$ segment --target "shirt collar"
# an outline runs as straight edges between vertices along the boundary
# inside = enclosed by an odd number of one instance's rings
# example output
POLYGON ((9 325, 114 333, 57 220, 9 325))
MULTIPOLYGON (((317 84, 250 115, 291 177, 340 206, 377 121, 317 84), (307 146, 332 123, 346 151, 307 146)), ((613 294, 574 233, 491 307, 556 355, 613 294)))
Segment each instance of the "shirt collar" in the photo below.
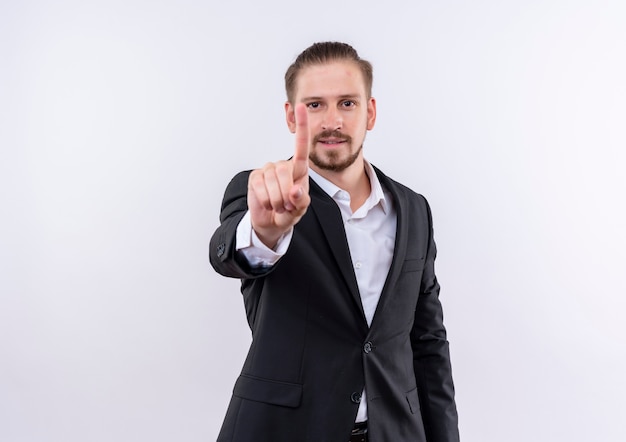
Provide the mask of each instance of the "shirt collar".
MULTIPOLYGON (((371 192, 365 204, 369 206, 368 210, 376 205, 380 203, 383 210, 387 215, 389 208, 389 204, 376 173, 372 165, 368 161, 364 160, 365 167, 365 171, 370 181, 371 188, 371 192)), ((313 169, 309 168, 309 175, 318 186, 333 199, 336 199, 337 193, 345 191, 317 173, 313 169)))

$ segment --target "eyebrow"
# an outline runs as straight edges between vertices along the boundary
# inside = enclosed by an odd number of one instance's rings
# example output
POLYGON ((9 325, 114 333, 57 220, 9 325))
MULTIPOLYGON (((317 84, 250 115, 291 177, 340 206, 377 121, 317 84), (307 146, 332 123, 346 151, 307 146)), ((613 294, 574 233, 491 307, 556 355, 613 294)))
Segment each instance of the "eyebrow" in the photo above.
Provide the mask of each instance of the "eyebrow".
MULTIPOLYGON (((350 99, 355 100, 355 101, 360 99, 360 94, 345 94, 337 97, 339 100, 350 99)), ((312 96, 310 97, 305 97, 301 99, 301 102, 312 101, 318 101, 323 100, 326 98, 316 96, 312 96)), ((332 97, 330 98, 334 98, 336 97, 332 97)))

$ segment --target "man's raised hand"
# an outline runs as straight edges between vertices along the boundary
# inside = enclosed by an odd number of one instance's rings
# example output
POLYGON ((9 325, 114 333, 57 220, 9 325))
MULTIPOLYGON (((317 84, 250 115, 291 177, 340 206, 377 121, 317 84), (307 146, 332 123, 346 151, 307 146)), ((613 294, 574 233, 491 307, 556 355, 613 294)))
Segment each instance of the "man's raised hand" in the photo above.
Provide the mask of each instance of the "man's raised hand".
POLYGON ((295 150, 294 155, 290 160, 267 164, 261 169, 254 170, 249 176, 248 187, 248 205, 251 216, 252 226, 258 237, 268 247, 273 248, 281 236, 301 219, 310 204, 308 170, 309 132, 306 106, 301 103, 295 106, 295 150))

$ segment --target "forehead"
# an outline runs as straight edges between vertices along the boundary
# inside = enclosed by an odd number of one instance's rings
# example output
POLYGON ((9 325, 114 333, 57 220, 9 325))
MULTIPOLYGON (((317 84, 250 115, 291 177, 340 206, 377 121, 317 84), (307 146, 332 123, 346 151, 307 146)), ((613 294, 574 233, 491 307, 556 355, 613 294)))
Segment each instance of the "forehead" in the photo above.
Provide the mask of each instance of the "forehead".
POLYGON ((295 86, 295 100, 299 101, 308 97, 327 97, 353 95, 365 96, 365 83, 362 72, 357 63, 347 60, 306 66, 299 72, 295 86))

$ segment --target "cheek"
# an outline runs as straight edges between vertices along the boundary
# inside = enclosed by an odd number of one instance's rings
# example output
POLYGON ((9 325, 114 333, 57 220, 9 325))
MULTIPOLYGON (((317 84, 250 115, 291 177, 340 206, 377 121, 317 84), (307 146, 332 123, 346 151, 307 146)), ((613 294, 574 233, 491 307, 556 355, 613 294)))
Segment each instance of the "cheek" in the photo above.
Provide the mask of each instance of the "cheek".
POLYGON ((307 123, 312 135, 316 133, 320 130, 320 128, 322 125, 322 118, 318 115, 309 113, 308 116, 307 123))
POLYGON ((354 122, 354 127, 356 132, 360 134, 365 132, 370 129, 369 124, 369 120, 366 115, 364 116, 360 116, 358 120, 354 122))

